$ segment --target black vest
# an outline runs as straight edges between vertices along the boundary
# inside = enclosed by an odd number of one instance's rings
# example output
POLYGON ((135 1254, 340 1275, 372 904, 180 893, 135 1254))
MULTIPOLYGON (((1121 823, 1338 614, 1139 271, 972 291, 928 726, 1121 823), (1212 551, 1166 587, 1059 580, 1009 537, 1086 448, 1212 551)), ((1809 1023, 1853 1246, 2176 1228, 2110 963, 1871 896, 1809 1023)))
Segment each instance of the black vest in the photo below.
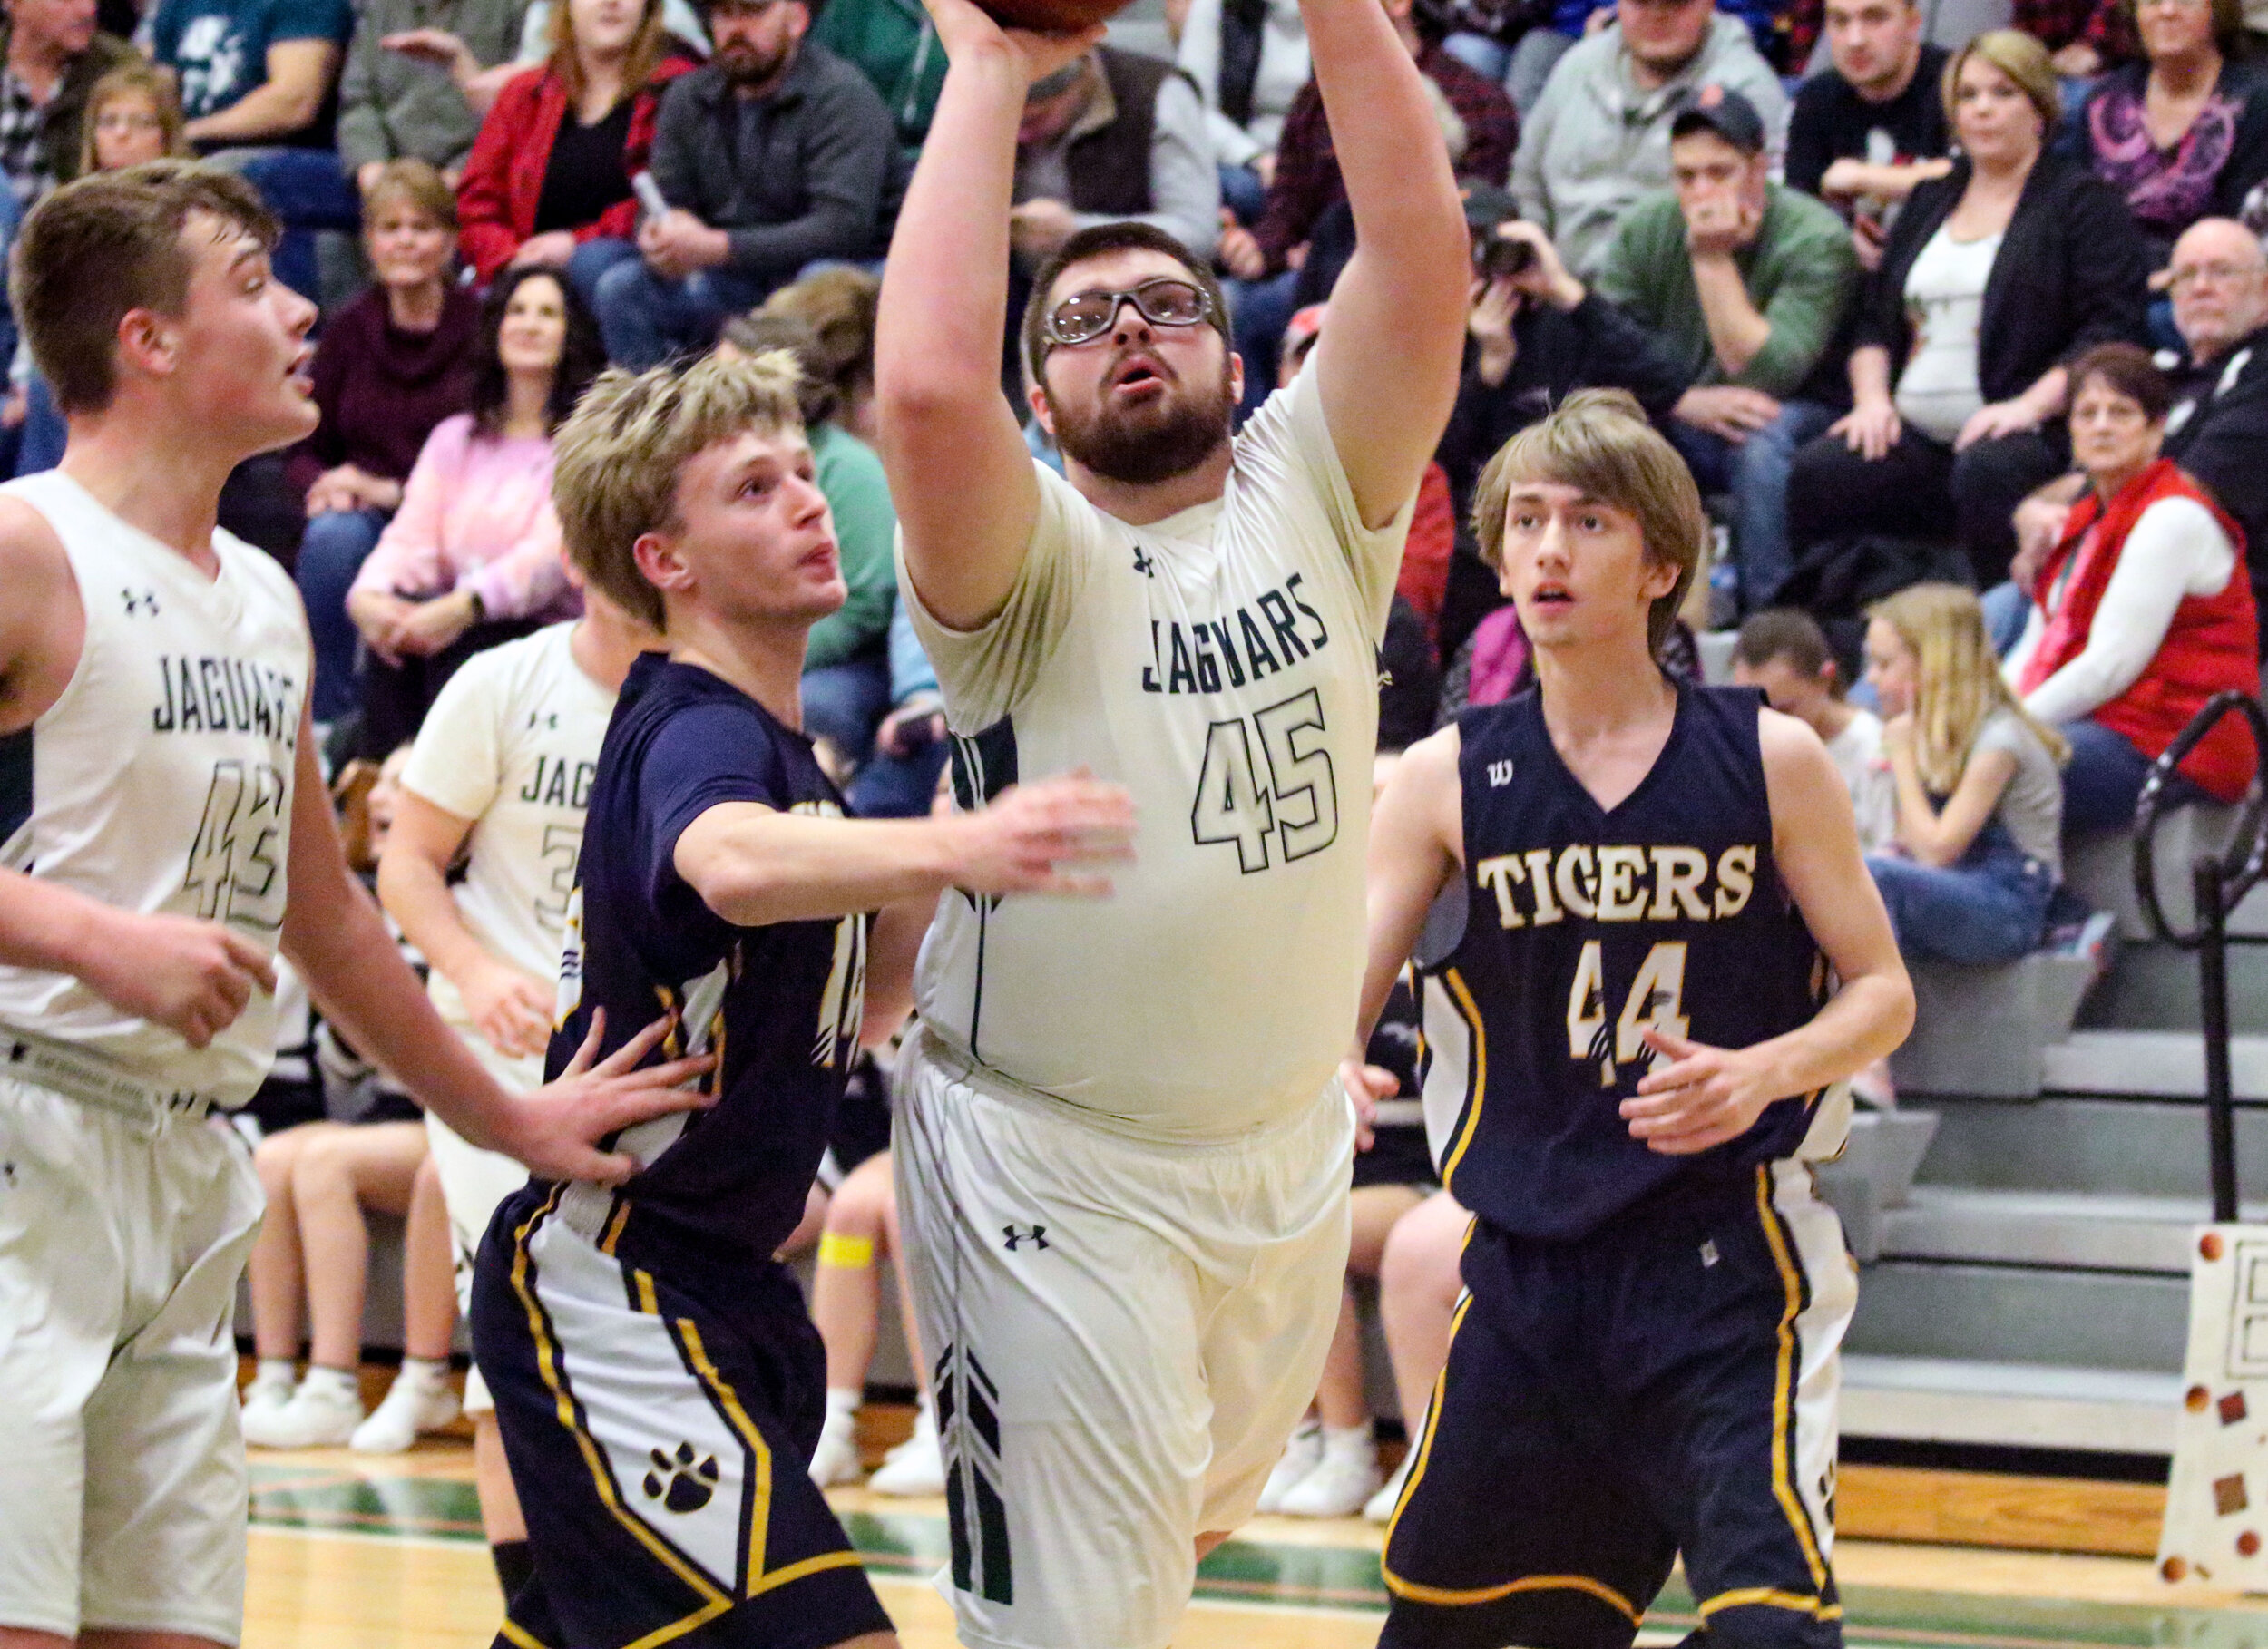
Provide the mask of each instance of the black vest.
POLYGON ((1158 95, 1166 80, 1180 72, 1161 60, 1105 47, 1098 48, 1097 62, 1116 105, 1116 117, 1108 124, 1070 142, 1064 155, 1072 210, 1080 213, 1122 217, 1146 214, 1155 210, 1151 191, 1150 153, 1158 95))

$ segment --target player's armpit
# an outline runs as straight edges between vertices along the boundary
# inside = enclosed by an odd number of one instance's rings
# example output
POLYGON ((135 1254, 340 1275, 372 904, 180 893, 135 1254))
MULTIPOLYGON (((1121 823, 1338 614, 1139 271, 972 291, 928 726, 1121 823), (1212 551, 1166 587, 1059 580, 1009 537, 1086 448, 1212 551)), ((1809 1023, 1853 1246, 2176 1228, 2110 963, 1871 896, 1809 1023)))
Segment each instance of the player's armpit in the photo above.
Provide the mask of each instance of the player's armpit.
POLYGON ((1862 854, 1848 789, 1816 734, 1795 719, 1766 709, 1761 712, 1761 740, 1779 873, 1839 981, 1836 994, 1809 1024, 1765 1046, 1778 1049, 1781 1094, 1803 1093, 1851 1076, 1899 1047, 1912 1025, 1912 989, 1888 915, 1862 854))
POLYGON ((883 1045, 894 1034, 912 1009, 914 970, 921 944, 936 911, 937 894, 927 894, 891 903, 878 912, 874 920, 868 946, 861 1043, 871 1048, 883 1045))
POLYGON ((0 498, 0 588, 8 593, 0 606, 0 736, 29 727, 59 698, 77 667, 84 639, 85 617, 76 581, 60 541, 45 517, 29 504, 15 498, 0 498))
POLYGON ((1433 900, 1450 877, 1462 873, 1463 844, 1459 730, 1453 724, 1411 746, 1395 766, 1374 810, 1366 870, 1367 952, 1359 1020, 1351 1043, 1357 1059, 1420 932, 1433 900))

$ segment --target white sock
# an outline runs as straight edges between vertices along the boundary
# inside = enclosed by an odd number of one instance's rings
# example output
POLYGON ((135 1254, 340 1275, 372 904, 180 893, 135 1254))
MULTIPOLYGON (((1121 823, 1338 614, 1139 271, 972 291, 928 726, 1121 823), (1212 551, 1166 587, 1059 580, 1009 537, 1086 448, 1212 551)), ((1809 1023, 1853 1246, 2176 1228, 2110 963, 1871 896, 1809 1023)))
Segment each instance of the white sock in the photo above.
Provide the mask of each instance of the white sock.
POLYGON ((297 1383, 297 1365, 295 1358, 262 1358, 258 1361, 252 1382, 253 1389, 278 1388, 288 1391, 297 1383))
POLYGON ((858 1389, 829 1387, 826 1393, 826 1419, 828 1426, 832 1427, 838 1419, 847 1421, 855 1417, 863 1404, 863 1392, 858 1389))
POLYGON ((410 1381, 415 1386, 428 1390, 439 1390, 445 1382, 448 1367, 446 1360, 430 1360, 404 1356, 396 1381, 410 1381))
POLYGON ((318 1396, 327 1396, 342 1400, 359 1400, 359 1380, 355 1371, 310 1365, 300 1386, 300 1390, 318 1396))
POLYGON ((1354 1427, 1342 1429, 1326 1425, 1323 1428, 1324 1455, 1325 1459, 1370 1459, 1374 1454, 1375 1445, 1372 1423, 1366 1420, 1354 1427))

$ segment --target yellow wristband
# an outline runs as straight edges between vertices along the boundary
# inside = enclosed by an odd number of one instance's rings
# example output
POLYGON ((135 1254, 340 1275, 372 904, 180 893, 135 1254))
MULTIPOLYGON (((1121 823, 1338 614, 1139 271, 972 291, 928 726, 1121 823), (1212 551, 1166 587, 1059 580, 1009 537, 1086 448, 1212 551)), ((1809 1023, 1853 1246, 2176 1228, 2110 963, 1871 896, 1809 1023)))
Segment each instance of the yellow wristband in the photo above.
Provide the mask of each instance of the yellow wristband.
POLYGON ((875 1244, 873 1238, 823 1231, 818 1244, 817 1261, 819 1264, 852 1269, 865 1269, 874 1264, 875 1244))

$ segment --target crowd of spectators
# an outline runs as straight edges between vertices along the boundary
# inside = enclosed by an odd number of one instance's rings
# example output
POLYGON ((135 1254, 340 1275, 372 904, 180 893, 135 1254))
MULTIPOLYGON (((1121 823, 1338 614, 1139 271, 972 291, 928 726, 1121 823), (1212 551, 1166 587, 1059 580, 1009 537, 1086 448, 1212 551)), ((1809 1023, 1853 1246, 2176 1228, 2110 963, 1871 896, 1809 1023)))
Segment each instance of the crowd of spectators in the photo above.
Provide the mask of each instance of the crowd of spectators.
MULTIPOLYGON (((1666 668, 1697 673, 1702 630, 1738 629, 1733 671, 1816 730, 1849 781, 1876 878, 1910 951, 1970 963, 2009 959, 2087 928, 2059 879, 2065 843, 2125 823, 2150 764, 2214 691, 2259 691, 2259 603, 2268 594, 2268 61, 2237 0, 2026 0, 1923 9, 1912 0, 1380 0, 1430 88, 1473 233, 1467 344, 1455 408, 1417 505, 1386 648, 1389 746, 1530 680, 1528 649, 1473 514, 1481 470, 1507 438, 1579 388, 1625 390, 1678 448, 1708 501, 1717 544, 1663 652, 1666 668)), ((860 812, 907 815, 932 805, 950 748, 934 678, 895 599, 889 489, 872 447, 874 304, 899 198, 929 132, 945 58, 915 0, 0 0, 0 245, 41 196, 83 172, 194 152, 252 181, 285 225, 273 269, 324 309, 312 374, 322 424, 298 450, 239 473, 223 508, 296 571, 317 645, 313 707, 331 760, 379 762, 411 740, 455 670, 483 649, 579 612, 550 500, 552 433, 596 372, 719 348, 791 352, 852 597, 811 639, 807 726, 860 812)), ((1048 254, 1090 223, 1138 219, 1210 259, 1222 278, 1250 409, 1299 370, 1355 233, 1295 0, 1168 0, 1169 56, 1100 44, 1031 87, 1017 137, 1011 304, 1048 254)), ((298 1338, 302 1303, 331 1361, 361 1296, 304 1277, 301 1251, 353 1252, 363 1208, 416 1213, 411 1135, 372 1130, 268 1151, 279 1232, 261 1264, 265 1355, 298 1338)), ((0 470, 53 465, 63 424, 8 324, 0 470)), ((1347 1466, 1287 1504, 1344 1507, 1378 1488, 1352 1439, 1365 1422, 1344 1377, 1321 1393, 1312 1460, 1347 1466)), ((2257 777, 2234 729, 2194 752, 2167 792, 2173 804, 2238 800, 2257 777)), ((1393 1231, 1424 1229, 1423 1176, 1393 1183, 1364 1261, 1397 1290, 1393 1231)), ((890 1242, 873 1168, 835 1216, 839 1253, 890 1242)), ((413 1303, 426 1358, 445 1312, 413 1303)), ((1002 389, 1026 406, 1010 326, 1002 389)), ((1438 1266, 1407 1286, 1432 1301, 1438 1266)))

